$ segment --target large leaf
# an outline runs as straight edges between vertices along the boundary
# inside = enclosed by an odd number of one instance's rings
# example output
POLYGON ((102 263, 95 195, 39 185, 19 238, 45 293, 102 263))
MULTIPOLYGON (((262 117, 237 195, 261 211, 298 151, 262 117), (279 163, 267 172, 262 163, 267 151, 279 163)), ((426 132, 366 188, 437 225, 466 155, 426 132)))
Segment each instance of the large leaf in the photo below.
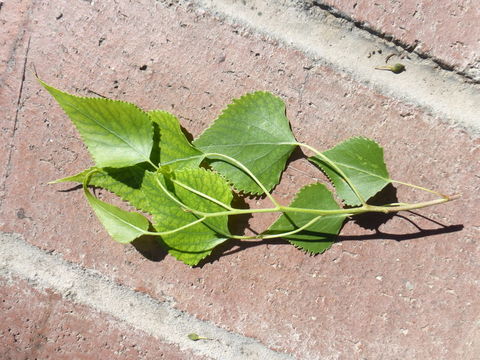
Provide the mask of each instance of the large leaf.
MULTIPOLYGON (((391 182, 383 157, 383 150, 375 141, 365 138, 358 137, 349 139, 322 153, 330 160, 346 175, 362 197, 367 200, 373 196, 391 182)), ((347 205, 356 206, 361 204, 358 198, 344 179, 338 172, 325 162, 318 156, 313 156, 308 159, 319 166, 331 180, 336 189, 338 195, 347 205)))
POLYGON ((137 213, 125 211, 117 207, 99 200, 90 193, 87 188, 84 188, 85 195, 90 205, 93 209, 98 218, 112 238, 121 243, 128 243, 142 235, 149 229, 149 221, 143 216, 137 213))
MULTIPOLYGON (((233 197, 230 188, 223 178, 213 172, 200 168, 196 169, 186 169, 174 172, 171 178, 158 173, 147 172, 144 181, 145 193, 150 204, 150 209, 154 209, 152 213, 155 227, 157 231, 162 232, 173 230, 191 223, 199 219, 198 215, 185 211, 160 188, 158 181, 174 196, 180 201, 192 209, 205 212, 214 212, 225 211, 223 207, 194 193, 180 186, 176 182, 181 183, 205 194, 229 206, 233 197)), ((227 240, 229 232, 227 215, 218 217, 210 218, 203 223, 198 223, 173 234, 161 236, 163 241, 168 247, 170 254, 189 265, 195 265, 212 252, 213 248, 227 240)))
POLYGON ((181 129, 178 119, 170 113, 158 110, 147 112, 155 126, 158 126, 159 137, 158 142, 154 144, 154 149, 151 156, 158 152, 158 162, 162 165, 168 165, 173 169, 178 169, 186 167, 198 167, 203 159, 202 152, 195 148, 187 139, 181 129))
POLYGON ((153 143, 153 129, 152 124, 147 114, 133 104, 101 98, 88 98, 74 96, 58 90, 42 82, 42 84, 58 102, 76 126, 81 136, 98 167, 120 167, 133 165, 142 162, 149 161, 153 143))
MULTIPOLYGON (((334 215, 324 216, 316 222, 300 232, 291 235, 283 236, 292 244, 311 253, 317 254, 323 252, 331 246, 340 230, 345 219, 345 215, 334 215)), ((306 186, 301 189, 294 200, 290 205, 290 207, 324 210, 337 210, 341 208, 335 201, 330 191, 322 184, 317 183, 312 185, 306 186)), ((319 215, 305 213, 289 212, 281 215, 277 221, 264 233, 269 234, 279 234, 295 230, 305 225, 319 215)))
MULTIPOLYGON (((206 153, 220 153, 234 158, 247 167, 265 186, 270 191, 278 182, 287 160, 296 145, 296 141, 291 131, 288 120, 285 114, 285 106, 282 100, 266 92, 255 92, 244 96, 230 104, 215 122, 198 138, 194 141, 194 145, 206 153)), ((215 159, 211 161, 213 167, 227 178, 237 189, 246 193, 258 194, 263 192, 259 186, 242 170, 224 160, 215 159)))
POLYGON ((144 176, 146 167, 140 164, 122 168, 100 168, 92 167, 72 176, 67 177, 53 181, 52 183, 71 182, 83 183, 90 172, 94 171, 89 180, 89 184, 94 186, 103 188, 117 195, 123 200, 128 202, 136 208, 145 212, 150 212, 149 204, 142 190, 144 176))

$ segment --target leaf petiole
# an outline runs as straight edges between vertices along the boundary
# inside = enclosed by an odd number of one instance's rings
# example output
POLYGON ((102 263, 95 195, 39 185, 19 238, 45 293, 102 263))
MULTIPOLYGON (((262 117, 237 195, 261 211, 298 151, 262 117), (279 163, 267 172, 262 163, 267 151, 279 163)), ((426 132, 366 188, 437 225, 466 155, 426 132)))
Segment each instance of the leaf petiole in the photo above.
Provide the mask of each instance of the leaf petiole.
POLYGON ((396 180, 391 180, 391 182, 399 184, 410 187, 434 194, 442 198, 449 198, 449 196, 445 195, 434 190, 429 189, 424 187, 408 183, 396 180))

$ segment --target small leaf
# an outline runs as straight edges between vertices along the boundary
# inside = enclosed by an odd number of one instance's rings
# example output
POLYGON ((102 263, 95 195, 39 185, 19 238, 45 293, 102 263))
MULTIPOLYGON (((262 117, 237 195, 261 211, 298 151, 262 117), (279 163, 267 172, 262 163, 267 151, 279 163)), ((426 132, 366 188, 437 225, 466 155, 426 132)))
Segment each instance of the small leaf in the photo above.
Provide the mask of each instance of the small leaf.
POLYGON ((154 151, 151 153, 158 152, 159 163, 162 165, 168 164, 173 169, 178 169, 186 167, 198 167, 203 159, 203 154, 188 141, 181 129, 178 119, 170 113, 158 110, 147 112, 150 118, 154 124, 154 126, 158 126, 159 135, 159 139, 158 143, 154 144, 154 151))
MULTIPOLYGON (((285 114, 285 105, 281 99, 266 92, 254 92, 233 101, 213 124, 198 138, 192 143, 205 153, 220 153, 234 158, 247 167, 265 186, 270 191, 279 181, 281 173, 285 167, 286 161, 296 146, 296 141, 291 131, 288 120, 285 114)), ((223 175, 239 190, 247 193, 258 194, 262 193, 260 187, 243 171, 234 165, 222 160, 211 160, 212 167, 223 175)))
MULTIPOLYGON (((195 169, 184 169, 174 172, 170 179, 162 174, 147 172, 144 181, 144 188, 152 213, 156 230, 162 232, 174 230, 198 220, 200 216, 184 210, 161 189, 157 182, 161 183, 177 199, 192 209, 205 212, 214 212, 225 211, 223 207, 192 192, 177 184, 181 183, 205 194, 227 205, 231 203, 233 197, 229 185, 216 173, 200 168, 195 169)), ((189 265, 196 265, 204 258, 210 254, 214 247, 226 241, 229 236, 228 217, 226 216, 213 217, 172 234, 162 236, 163 242, 168 246, 170 254, 189 265)))
POLYGON ((197 335, 199 334, 194 333, 190 333, 189 335, 188 333, 188 338, 193 341, 204 340, 213 340, 210 338, 205 337, 201 336, 197 335))
MULTIPOLYGON (((362 197, 367 200, 373 196, 391 182, 383 157, 383 150, 375 141, 365 138, 358 137, 349 139, 322 153, 339 167, 349 179, 356 188, 362 197)), ((338 195, 347 205, 354 206, 360 205, 361 203, 344 178, 328 165, 319 156, 309 157, 309 160, 321 168, 330 179, 335 187, 338 195)))
POLYGON ((149 227, 149 222, 145 217, 137 213, 126 211, 98 199, 91 194, 87 188, 84 188, 85 195, 90 205, 109 234, 115 241, 122 243, 129 243, 145 233, 149 227))
POLYGON ((50 94, 54 97, 76 126, 81 136, 98 167, 119 167, 128 166, 143 162, 149 161, 153 143, 153 129, 152 124, 147 114, 133 104, 101 98, 91 98, 79 97, 65 93, 41 82, 50 94))
MULTIPOLYGON (((302 249, 315 254, 323 252, 332 245, 342 226, 346 216, 342 214, 334 215, 324 216, 306 229, 292 235, 283 236, 292 244, 302 249)), ((324 210, 338 210, 340 208, 333 198, 331 192, 322 184, 317 183, 312 185, 306 186, 301 189, 294 200, 290 205, 290 207, 324 210)), ((289 212, 281 215, 279 219, 264 233, 267 234, 279 234, 292 231, 297 229, 311 221, 319 215, 305 213, 289 212)))

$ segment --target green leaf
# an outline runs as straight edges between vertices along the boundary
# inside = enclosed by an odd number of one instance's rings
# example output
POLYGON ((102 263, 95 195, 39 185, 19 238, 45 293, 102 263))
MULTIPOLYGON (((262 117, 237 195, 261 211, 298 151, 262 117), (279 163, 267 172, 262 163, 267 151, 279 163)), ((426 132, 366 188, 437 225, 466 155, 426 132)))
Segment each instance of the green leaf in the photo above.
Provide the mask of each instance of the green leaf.
POLYGON ((191 333, 187 335, 188 338, 193 341, 204 340, 212 340, 212 339, 205 337, 197 335, 199 334, 193 333, 191 333))
MULTIPOLYGON (((383 157, 383 149, 374 141, 366 138, 356 137, 347 140, 328 150, 322 153, 338 166, 349 179, 363 198, 367 200, 373 196, 391 182, 383 157)), ((309 160, 320 167, 330 179, 335 187, 338 195, 347 205, 354 206, 361 205, 360 201, 342 176, 318 156, 309 157, 309 160)))
MULTIPOLYGON (((342 226, 346 216, 344 214, 324 216, 310 226, 300 232, 291 235, 283 236, 292 244, 308 252, 316 254, 323 252, 332 245, 342 226)), ((322 184, 317 183, 312 185, 305 186, 298 192, 296 197, 289 207, 324 210, 338 210, 340 208, 333 198, 331 192, 322 184)), ((281 215, 277 220, 264 234, 279 234, 295 230, 312 220, 319 215, 305 213, 289 212, 281 215)))
POLYGON ((99 168, 93 167, 85 170, 75 175, 56 180, 50 183, 73 182, 83 183, 86 177, 92 170, 96 170, 91 176, 89 180, 89 185, 103 188, 119 196, 122 200, 126 201, 139 210, 150 213, 149 204, 143 192, 143 180, 146 169, 146 167, 141 164, 122 168, 99 168))
POLYGON ((152 153, 159 153, 157 157, 160 161, 154 161, 163 165, 168 165, 173 169, 178 169, 186 167, 198 167, 203 159, 203 154, 188 141, 181 129, 178 119, 170 113, 158 110, 147 112, 155 127, 158 127, 159 137, 158 143, 154 144, 154 149, 152 153))
MULTIPOLYGON (((286 161, 296 146, 296 141, 291 131, 288 120, 285 114, 285 105, 281 99, 266 92, 254 92, 233 101, 213 124, 198 138, 192 143, 205 153, 220 153, 234 158, 244 165, 270 190, 278 183, 281 173, 285 167, 286 161)), ((222 160, 214 159, 211 163, 212 167, 226 177, 237 189, 246 193, 261 194, 262 190, 246 173, 234 165, 222 160)))
POLYGON ((120 167, 133 165, 142 162, 149 161, 153 143, 153 129, 152 124, 147 114, 133 104, 101 98, 91 98, 79 97, 65 93, 42 82, 41 83, 57 101, 70 118, 77 128, 81 136, 98 167, 120 167))
POLYGON ((98 218, 112 238, 118 242, 123 243, 129 243, 145 233, 149 227, 149 221, 143 216, 137 213, 125 211, 117 207, 99 200, 90 193, 87 188, 84 188, 85 195, 91 207, 92 207, 98 218))
MULTIPOLYGON (((62 178, 51 181, 47 184, 54 184, 66 182, 70 182, 83 183, 88 174, 93 171, 101 171, 101 169, 96 167, 92 167, 87 169, 86 169, 76 174, 62 178)), ((91 176, 93 177, 98 173, 94 172, 95 173, 91 176)), ((98 185, 92 184, 93 185, 97 186, 98 185)))
MULTIPOLYGON (((199 219, 199 215, 184 211, 181 207, 164 192, 158 184, 160 182, 176 198, 184 204, 193 209, 205 212, 215 212, 224 211, 225 208, 190 191, 177 184, 180 183, 199 191, 227 205, 231 203, 233 197, 230 188, 224 179, 214 172, 200 168, 195 169, 184 169, 174 172, 171 178, 167 177, 160 173, 147 172, 144 181, 145 194, 150 204, 149 208, 154 209, 152 213, 155 227, 157 231, 162 232, 173 230, 191 223, 199 219)), ((226 216, 213 217, 172 234, 162 236, 163 242, 168 246, 170 254, 189 265, 196 265, 204 258, 210 254, 214 247, 226 241, 229 236, 228 217, 226 216)))

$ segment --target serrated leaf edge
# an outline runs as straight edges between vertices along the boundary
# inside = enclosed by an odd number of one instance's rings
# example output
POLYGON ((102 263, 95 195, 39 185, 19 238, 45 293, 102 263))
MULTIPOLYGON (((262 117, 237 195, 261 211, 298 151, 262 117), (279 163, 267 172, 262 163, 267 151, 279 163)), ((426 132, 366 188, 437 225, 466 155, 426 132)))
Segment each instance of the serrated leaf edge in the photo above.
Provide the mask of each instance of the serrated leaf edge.
MULTIPOLYGON (((213 127, 218 119, 228 111, 231 107, 236 105, 240 101, 253 96, 257 94, 270 95, 275 98, 281 101, 285 112, 286 107, 283 99, 279 97, 268 91, 262 90, 250 92, 232 100, 221 112, 209 126, 204 129, 191 143, 195 148, 202 152, 204 152, 195 146, 194 142, 201 137, 213 127)), ((261 191, 253 191, 241 190, 237 188, 234 184, 232 180, 222 175, 222 176, 236 192, 246 194, 244 195, 260 196, 265 194, 261 191)), ((272 186, 272 190, 278 185, 278 181, 272 186)), ((210 168, 214 168, 215 164, 209 164, 210 168)), ((285 169, 281 172, 283 173, 285 169)))
MULTIPOLYGON (((116 100, 104 97, 96 97, 80 96, 68 93, 64 91, 49 85, 43 81, 37 78, 40 83, 44 86, 52 97, 56 100, 54 96, 48 90, 49 87, 64 94, 80 99, 87 100, 102 101, 114 103, 121 103, 131 105, 142 113, 146 115, 150 122, 153 122, 148 115, 148 112, 142 109, 133 103, 121 100, 116 100)), ((85 142, 85 139, 75 123, 66 112, 57 100, 58 104, 70 121, 74 126, 82 141, 85 146, 89 149, 87 142, 85 142)), ((98 160, 96 158, 90 150, 88 151, 90 155, 96 164, 98 160)), ((129 145, 126 141, 122 139, 122 140, 129 145)), ((153 131, 153 124, 152 126, 152 133, 153 131)))
POLYGON ((232 100, 220 113, 215 119, 214 121, 209 124, 209 126, 204 129, 192 142, 192 144, 198 139, 203 136, 206 132, 210 130, 210 128, 214 126, 215 122, 223 115, 233 106, 235 106, 238 102, 247 98, 249 98, 256 95, 257 94, 270 95, 280 100, 284 104, 284 108, 285 108, 285 104, 281 98, 275 95, 270 92, 263 90, 258 90, 260 91, 249 92, 237 98, 232 99, 232 100))
MULTIPOLYGON (((131 206, 139 211, 152 215, 151 212, 146 209, 143 209, 131 204, 131 202, 123 197, 123 196, 112 190, 108 188, 91 183, 91 184, 88 185, 91 186, 105 190, 116 196, 124 202, 130 206, 131 206)), ((71 182, 75 183, 82 184, 82 182, 73 180, 63 180, 79 175, 88 170, 98 169, 99 171, 97 172, 103 172, 104 170, 103 168, 99 168, 95 166, 94 166, 87 169, 81 171, 76 174, 62 178, 49 183, 56 184, 57 184, 65 182, 71 182)), ((114 180, 116 181, 120 183, 120 181, 114 180)))

